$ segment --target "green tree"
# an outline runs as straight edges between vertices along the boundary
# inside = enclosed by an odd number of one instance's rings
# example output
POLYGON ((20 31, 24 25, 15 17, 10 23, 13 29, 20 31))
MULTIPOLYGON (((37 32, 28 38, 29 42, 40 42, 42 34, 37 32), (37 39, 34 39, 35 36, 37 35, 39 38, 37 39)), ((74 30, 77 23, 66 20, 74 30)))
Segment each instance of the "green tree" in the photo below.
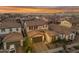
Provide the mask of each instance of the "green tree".
POLYGON ((25 37, 24 40, 24 51, 27 53, 32 51, 32 43, 29 37, 25 37))
POLYGON ((32 51, 32 47, 31 49, 32 44, 29 37, 28 36, 26 29, 24 27, 24 23, 20 18, 16 20, 18 21, 17 22, 21 24, 21 29, 22 27, 21 31, 24 38, 23 46, 24 52, 26 52, 27 53, 32 51))

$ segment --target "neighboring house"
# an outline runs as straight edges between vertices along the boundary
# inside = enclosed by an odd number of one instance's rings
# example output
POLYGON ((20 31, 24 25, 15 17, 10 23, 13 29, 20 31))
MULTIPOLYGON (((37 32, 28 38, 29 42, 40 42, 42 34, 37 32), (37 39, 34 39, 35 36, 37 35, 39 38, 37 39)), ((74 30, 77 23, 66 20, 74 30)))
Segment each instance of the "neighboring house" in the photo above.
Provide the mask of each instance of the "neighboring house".
POLYGON ((3 40, 4 48, 4 50, 9 50, 11 45, 14 45, 14 49, 16 49, 16 52, 21 52, 21 51, 23 44, 23 38, 22 34, 17 32, 12 32, 14 33, 10 33, 5 36, 3 40))
POLYGON ((18 23, 14 21, 5 21, 7 22, 3 21, 1 22, 0 23, 0 35, 7 34, 13 32, 17 32, 21 33, 21 25, 18 23))
POLYGON ((33 43, 37 43, 46 41, 44 39, 44 33, 40 31, 31 31, 27 33, 29 34, 28 35, 29 37, 32 42, 33 43))
POLYGON ((70 17, 66 16, 68 17, 63 17, 58 20, 59 23, 60 21, 60 25, 63 26, 70 27, 75 26, 79 24, 79 19, 77 19, 73 17, 70 17))
POLYGON ((71 28, 72 27, 72 23, 64 19, 65 20, 61 20, 59 25, 62 26, 71 28))
POLYGON ((58 39, 59 38, 64 39, 65 38, 67 40, 74 40, 76 35, 75 30, 74 28, 68 28, 63 26, 55 25, 57 24, 52 24, 50 25, 49 26, 49 30, 54 31, 58 33, 56 37, 58 39))
MULTIPOLYGON (((3 42, 4 36, 5 38, 7 34, 15 32, 21 33, 21 25, 18 23, 14 21, 8 21, 10 20, 4 21, 5 20, 1 21, 0 22, 0 42, 3 43, 5 42, 3 42)), ((16 34, 15 33, 15 35, 16 35, 16 34)))
POLYGON ((76 30, 74 31, 79 33, 79 19, 73 18, 74 17, 70 18, 66 18, 68 17, 61 19, 60 22, 60 26, 68 27, 76 30))
POLYGON ((50 31, 46 30, 48 31, 44 31, 44 36, 46 41, 44 42, 47 44, 55 41, 55 38, 57 34, 55 31, 50 31))
POLYGON ((25 28, 27 32, 38 30, 48 30, 48 25, 44 20, 40 20, 38 19, 36 20, 30 21, 26 21, 24 24, 25 28))
POLYGON ((75 28, 75 32, 78 33, 79 33, 79 25, 75 26, 72 27, 75 28))
POLYGON ((46 31, 34 31, 28 32, 29 37, 32 42, 33 43, 37 43, 42 42, 46 44, 50 43, 55 40, 56 32, 52 31, 44 30, 46 31))

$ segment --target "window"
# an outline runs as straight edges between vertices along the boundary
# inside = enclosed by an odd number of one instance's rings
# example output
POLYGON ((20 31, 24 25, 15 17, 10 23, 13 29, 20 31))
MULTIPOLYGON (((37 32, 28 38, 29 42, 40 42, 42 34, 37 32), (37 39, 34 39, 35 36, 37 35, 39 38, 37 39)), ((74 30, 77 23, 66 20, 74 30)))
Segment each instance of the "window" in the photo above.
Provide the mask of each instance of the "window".
POLYGON ((12 31, 12 29, 8 29, 10 30, 11 33, 12 31))
POLYGON ((18 31, 18 28, 16 28, 16 31, 18 31))
POLYGON ((2 27, 1 32, 5 32, 5 29, 3 28, 2 27))
POLYGON ((29 30, 33 30, 33 26, 29 26, 29 30))
POLYGON ((34 30, 38 29, 38 26, 34 26, 34 30))

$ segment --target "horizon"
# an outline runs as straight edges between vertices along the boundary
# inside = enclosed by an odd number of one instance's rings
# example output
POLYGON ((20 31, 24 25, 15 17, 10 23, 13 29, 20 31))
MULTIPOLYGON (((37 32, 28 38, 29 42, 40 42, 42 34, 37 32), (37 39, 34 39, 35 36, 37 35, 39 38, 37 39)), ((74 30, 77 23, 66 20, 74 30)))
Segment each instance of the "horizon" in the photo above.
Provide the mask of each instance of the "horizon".
POLYGON ((60 13, 74 11, 74 10, 78 12, 79 12, 79 6, 0 6, 0 13, 60 13))

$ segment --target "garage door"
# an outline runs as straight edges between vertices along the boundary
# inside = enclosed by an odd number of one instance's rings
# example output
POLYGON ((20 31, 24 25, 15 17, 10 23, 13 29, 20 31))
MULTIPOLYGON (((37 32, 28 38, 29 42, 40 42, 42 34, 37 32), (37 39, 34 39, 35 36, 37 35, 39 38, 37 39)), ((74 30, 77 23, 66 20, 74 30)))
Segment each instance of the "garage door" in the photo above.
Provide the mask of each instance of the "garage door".
POLYGON ((32 38, 32 42, 35 43, 42 42, 42 36, 38 37, 36 37, 32 38))

